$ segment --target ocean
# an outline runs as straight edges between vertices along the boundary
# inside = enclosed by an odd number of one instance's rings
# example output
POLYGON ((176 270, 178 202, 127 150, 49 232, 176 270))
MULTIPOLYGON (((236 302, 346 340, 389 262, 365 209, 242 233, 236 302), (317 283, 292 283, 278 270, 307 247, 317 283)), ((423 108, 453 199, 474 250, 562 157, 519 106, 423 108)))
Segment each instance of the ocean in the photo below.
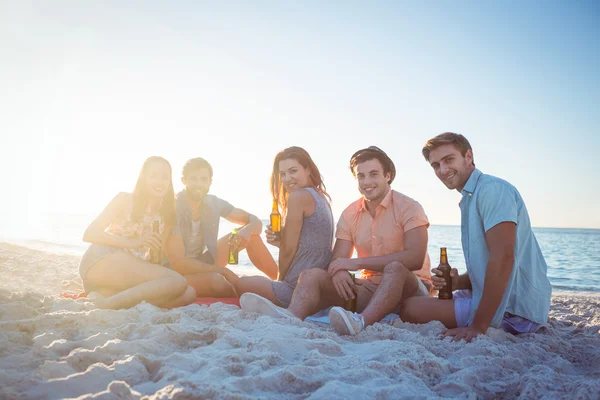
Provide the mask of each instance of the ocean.
MULTIPOLYGON (((548 265, 548 275, 555 291, 600 292, 600 229, 590 229, 534 228, 535 234, 548 265)), ((51 252, 82 255, 88 245, 81 240, 82 234, 94 216, 66 214, 50 214, 17 221, 9 215, 0 214, 0 241, 51 252)), ((462 253, 460 226, 446 226, 432 225, 429 229, 429 240, 428 249, 432 265, 437 265, 439 258, 439 247, 447 247, 450 264, 461 272, 465 272, 465 262, 462 253)), ((245 252, 240 252, 240 268, 254 268, 250 263, 245 252)), ((223 219, 219 229, 221 234, 230 231, 233 225, 223 219)), ((277 257, 277 249, 267 245, 275 257, 277 257)), ((266 226, 267 220, 263 220, 266 226)))

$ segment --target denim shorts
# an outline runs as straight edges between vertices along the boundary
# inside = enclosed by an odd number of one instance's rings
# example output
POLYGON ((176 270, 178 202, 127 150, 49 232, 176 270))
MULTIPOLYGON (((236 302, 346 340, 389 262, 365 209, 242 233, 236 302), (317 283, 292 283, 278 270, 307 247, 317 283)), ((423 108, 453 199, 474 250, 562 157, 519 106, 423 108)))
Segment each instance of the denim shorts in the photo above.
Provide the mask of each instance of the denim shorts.
MULTIPOLYGON (((457 325, 459 327, 466 327, 471 312, 472 294, 471 290, 459 290, 453 292, 454 307, 457 325)), ((535 333, 542 325, 531 321, 519 316, 509 313, 505 313, 500 328, 507 332, 514 334, 525 333, 535 333)))

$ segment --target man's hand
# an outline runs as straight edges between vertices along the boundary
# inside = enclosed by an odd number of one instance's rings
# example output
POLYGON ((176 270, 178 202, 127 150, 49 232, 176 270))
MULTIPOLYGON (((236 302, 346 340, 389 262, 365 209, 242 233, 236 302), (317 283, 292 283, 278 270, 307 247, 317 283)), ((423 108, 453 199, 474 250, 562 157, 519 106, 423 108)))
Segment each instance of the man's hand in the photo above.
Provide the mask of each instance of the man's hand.
POLYGON ((329 264, 328 272, 332 277, 339 271, 353 271, 359 269, 355 264, 355 259, 345 258, 337 258, 329 264))
POLYGON ((232 284, 236 284, 234 283, 240 278, 234 272, 229 269, 225 267, 221 268, 219 268, 219 272, 218 273, 222 275, 226 280, 232 284))
MULTIPOLYGON (((436 268, 431 269, 432 277, 432 281, 434 290, 440 290, 446 286, 446 282, 442 275, 442 271, 436 268)), ((457 290, 459 285, 459 275, 457 269, 453 268, 450 273, 450 275, 452 282, 452 291, 457 290)))
POLYGON ((451 341, 458 341, 464 338, 468 344, 471 340, 481 334, 485 334, 487 330, 476 329, 472 324, 471 326, 460 328, 449 329, 442 331, 442 337, 450 336, 455 338, 451 341))
POLYGON ((353 281, 349 273, 345 270, 341 270, 332 277, 332 281, 337 293, 341 297, 345 300, 353 299, 356 295, 356 285, 353 281))
POLYGON ((239 248, 241 249, 246 248, 247 245, 251 239, 251 235, 252 235, 251 229, 247 229, 249 225, 247 225, 242 228, 238 230, 239 244, 239 248))

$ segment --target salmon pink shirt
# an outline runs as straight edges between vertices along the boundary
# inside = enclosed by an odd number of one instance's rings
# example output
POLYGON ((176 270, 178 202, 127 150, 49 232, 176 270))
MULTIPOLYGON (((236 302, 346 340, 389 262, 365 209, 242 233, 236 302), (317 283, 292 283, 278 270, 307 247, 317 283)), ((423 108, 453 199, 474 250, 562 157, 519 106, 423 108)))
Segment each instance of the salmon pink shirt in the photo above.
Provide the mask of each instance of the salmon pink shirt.
MULTIPOLYGON (((390 190, 377 208, 374 219, 367 209, 364 198, 357 200, 345 209, 338 222, 336 232, 336 239, 351 241, 359 258, 387 255, 404 250, 404 234, 412 229, 423 226, 429 227, 428 219, 422 207, 417 201, 394 190, 390 190)), ((421 280, 431 282, 430 261, 427 252, 421 269, 413 271, 421 280)), ((362 277, 379 284, 382 273, 368 270, 361 270, 362 277)))

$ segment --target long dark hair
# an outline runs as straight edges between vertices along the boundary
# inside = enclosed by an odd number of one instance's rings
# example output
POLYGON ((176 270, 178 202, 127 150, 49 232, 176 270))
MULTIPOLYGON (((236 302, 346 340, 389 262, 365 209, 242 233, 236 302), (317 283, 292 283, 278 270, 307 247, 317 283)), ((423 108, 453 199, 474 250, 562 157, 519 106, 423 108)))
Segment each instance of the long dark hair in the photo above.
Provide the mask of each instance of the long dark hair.
POLYGON ((321 175, 316 165, 306 150, 300 147, 294 146, 280 151, 274 158, 272 174, 270 180, 271 192, 274 200, 281 208, 284 216, 287 211, 287 204, 289 193, 281 183, 279 176, 279 165, 280 161, 288 159, 294 159, 303 167, 309 169, 311 180, 316 190, 324 195, 330 201, 332 200, 327 192, 321 175))
MULTIPOLYGON (((170 163, 164 158, 157 156, 153 156, 146 159, 142 167, 134 189, 132 195, 133 202, 131 214, 131 221, 139 221, 147 209, 149 201, 150 200, 148 195, 145 181, 149 166, 156 162, 163 162, 167 164, 172 176, 172 169, 170 163)), ((172 177, 169 182, 169 187, 166 194, 164 195, 159 212, 162 217, 165 224, 172 227, 176 225, 176 219, 175 198, 172 177)))

